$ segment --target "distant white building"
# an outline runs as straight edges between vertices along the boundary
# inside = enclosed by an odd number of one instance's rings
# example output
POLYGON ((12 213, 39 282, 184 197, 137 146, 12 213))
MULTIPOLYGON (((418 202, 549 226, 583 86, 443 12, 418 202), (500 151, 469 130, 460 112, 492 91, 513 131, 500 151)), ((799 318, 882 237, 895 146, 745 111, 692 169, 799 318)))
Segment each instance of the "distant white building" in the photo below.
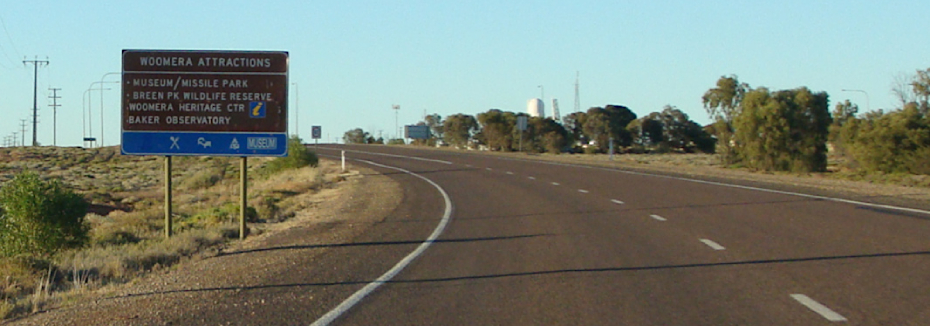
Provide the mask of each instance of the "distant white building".
POLYGON ((534 98, 527 101, 527 114, 532 117, 538 117, 543 118, 545 117, 544 104, 542 100, 538 98, 534 98))

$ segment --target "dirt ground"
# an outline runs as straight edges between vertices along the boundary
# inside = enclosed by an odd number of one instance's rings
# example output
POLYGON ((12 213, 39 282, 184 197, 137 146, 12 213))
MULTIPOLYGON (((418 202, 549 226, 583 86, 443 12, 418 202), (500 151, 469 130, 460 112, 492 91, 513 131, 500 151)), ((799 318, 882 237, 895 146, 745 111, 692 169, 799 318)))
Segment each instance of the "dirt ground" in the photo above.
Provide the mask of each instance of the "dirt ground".
POLYGON ((376 225, 398 206, 401 199, 396 196, 383 196, 378 194, 400 193, 399 185, 388 177, 375 174, 370 170, 361 168, 342 175, 347 179, 334 187, 302 198, 310 203, 307 208, 297 212, 294 218, 265 228, 262 234, 192 258, 169 269, 141 277, 128 284, 102 288, 90 293, 81 294, 80 298, 33 315, 8 321, 10 325, 100 325, 175 324, 172 318, 182 318, 188 322, 198 323, 196 315, 189 315, 213 303, 210 291, 194 291, 190 289, 230 289, 260 282, 265 277, 285 272, 294 262, 313 260, 306 251, 266 251, 262 249, 295 246, 311 246, 332 243, 347 243, 367 229, 376 225), (152 300, 150 294, 163 293, 158 300, 152 300), (236 255, 241 252, 249 252, 249 255, 236 255))

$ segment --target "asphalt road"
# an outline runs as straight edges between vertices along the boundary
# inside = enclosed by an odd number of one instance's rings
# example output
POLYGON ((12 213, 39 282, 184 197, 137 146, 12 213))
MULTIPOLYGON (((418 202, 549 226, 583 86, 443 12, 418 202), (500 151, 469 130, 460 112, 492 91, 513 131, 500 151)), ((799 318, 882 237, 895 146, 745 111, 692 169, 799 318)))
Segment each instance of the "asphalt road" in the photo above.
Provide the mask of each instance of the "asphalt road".
POLYGON ((319 146, 318 153, 335 158, 345 149, 349 164, 367 167, 402 185, 400 192, 381 194, 398 198, 399 207, 385 214, 366 213, 365 207, 352 208, 378 219, 305 226, 289 230, 264 248, 221 255, 180 269, 194 272, 220 269, 226 277, 173 284, 170 272, 153 289, 48 312, 13 322, 18 325, 207 325, 639 325, 930 325, 930 214, 809 196, 601 168, 542 163, 470 154, 381 146, 329 146, 319 146), (358 230, 343 238, 329 236, 338 230, 358 230))
MULTIPOLYGON (((555 325, 828 325, 836 323, 859 325, 930 325, 930 215, 826 199, 598 168, 548 164, 473 155, 380 146, 320 147, 320 154, 337 155, 344 148, 350 161, 359 159, 402 168, 427 178, 446 191, 454 207, 450 221, 437 241, 390 280, 337 315, 333 325, 555 325)), ((420 217, 438 224, 441 217, 427 214, 420 217)), ((341 302, 330 302, 323 309, 334 309, 341 302)))

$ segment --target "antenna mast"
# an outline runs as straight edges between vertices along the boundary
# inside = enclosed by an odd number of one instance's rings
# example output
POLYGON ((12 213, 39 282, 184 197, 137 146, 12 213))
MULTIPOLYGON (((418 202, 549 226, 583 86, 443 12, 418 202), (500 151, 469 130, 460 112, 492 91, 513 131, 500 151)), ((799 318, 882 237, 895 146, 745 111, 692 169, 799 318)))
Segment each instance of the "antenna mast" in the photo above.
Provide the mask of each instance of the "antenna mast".
POLYGON ((574 109, 575 113, 580 111, 580 106, 579 85, 579 78, 580 72, 576 71, 575 93, 574 102, 574 109))

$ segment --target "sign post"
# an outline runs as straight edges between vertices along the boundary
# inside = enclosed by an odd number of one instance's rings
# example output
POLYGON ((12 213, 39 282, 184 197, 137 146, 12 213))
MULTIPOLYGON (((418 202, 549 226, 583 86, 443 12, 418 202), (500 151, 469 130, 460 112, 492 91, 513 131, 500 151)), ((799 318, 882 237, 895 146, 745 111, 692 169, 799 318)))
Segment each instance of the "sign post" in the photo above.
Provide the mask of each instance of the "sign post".
POLYGON ((522 147, 523 133, 527 128, 527 116, 522 115, 517 117, 517 122, 516 127, 520 134, 519 150, 522 154, 522 147))
POLYGON ((287 156, 288 72, 289 54, 281 51, 193 51, 171 50, 122 50, 122 96, 121 151, 123 155, 157 155, 166 157, 166 235, 171 236, 170 156, 225 156, 242 157, 242 175, 240 223, 240 238, 245 238, 246 186, 247 156, 287 156))

